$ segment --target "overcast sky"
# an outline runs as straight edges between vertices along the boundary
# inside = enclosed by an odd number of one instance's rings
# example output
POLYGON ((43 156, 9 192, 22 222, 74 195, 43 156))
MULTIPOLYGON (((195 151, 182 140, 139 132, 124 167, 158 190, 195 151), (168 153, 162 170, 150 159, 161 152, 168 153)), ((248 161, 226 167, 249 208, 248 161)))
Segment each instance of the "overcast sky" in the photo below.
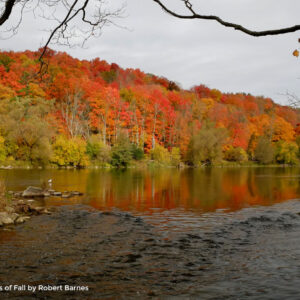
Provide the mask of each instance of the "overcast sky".
MULTIPOLYGON (((102 36, 98 39, 89 41, 86 49, 77 48, 73 49, 51 46, 57 50, 65 51, 76 57, 89 60, 98 57, 111 63, 115 62, 124 68, 139 68, 145 72, 167 77, 169 79, 180 83, 183 88, 189 88, 194 85, 204 84, 211 88, 216 88, 224 92, 243 92, 270 97, 278 103, 286 103, 286 97, 281 95, 288 92, 300 95, 300 58, 296 59, 292 54, 293 50, 299 47, 300 32, 279 36, 255 38, 222 26, 213 21, 195 20, 180 20, 166 14, 151 0, 127 0, 126 17, 116 22, 129 29, 124 29, 113 26, 104 28, 102 36)), ((263 30, 299 24, 300 0, 199 0, 194 2, 196 10, 204 14, 216 14, 229 21, 237 22, 252 29, 263 30)), ((47 33, 42 30, 48 26, 39 19, 35 19, 30 15, 26 15, 18 34, 9 40, 1 40, 1 49, 18 51, 27 49, 37 50, 47 38, 47 33)), ((170 0, 165 3, 176 4, 180 0, 170 0)), ((113 0, 114 4, 123 1, 113 0)))

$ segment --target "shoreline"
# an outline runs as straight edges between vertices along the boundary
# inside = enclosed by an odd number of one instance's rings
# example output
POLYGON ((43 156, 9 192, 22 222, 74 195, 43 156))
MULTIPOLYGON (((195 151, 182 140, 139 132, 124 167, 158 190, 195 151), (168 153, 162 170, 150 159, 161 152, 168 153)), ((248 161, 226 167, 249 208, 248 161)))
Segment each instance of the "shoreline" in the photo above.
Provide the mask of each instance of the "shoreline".
POLYGON ((77 191, 68 191, 62 192, 56 191, 52 189, 43 189, 39 187, 35 187, 29 186, 26 190, 19 192, 10 191, 2 193, 0 196, 0 227, 13 225, 17 225, 25 222, 29 220, 33 215, 50 214, 56 209, 52 207, 39 206, 36 199, 40 200, 49 197, 53 197, 70 198, 76 196, 81 196, 84 194, 77 191))
POLYGON ((196 166, 184 165, 178 166, 168 165, 156 163, 150 164, 152 163, 147 163, 143 164, 135 164, 120 168, 119 167, 109 166, 92 165, 84 167, 68 166, 60 166, 62 167, 54 166, 41 166, 19 165, 21 166, 15 165, 0 165, 0 170, 14 170, 19 169, 24 170, 28 169, 29 170, 38 170, 36 169, 43 170, 89 170, 87 169, 96 170, 100 169, 103 170, 116 170, 121 169, 119 170, 130 169, 158 169, 162 168, 169 169, 177 169, 181 170, 188 169, 198 169, 221 168, 299 168, 300 165, 282 164, 265 164, 267 165, 252 163, 254 164, 246 164, 232 163, 220 164, 206 165, 196 166))

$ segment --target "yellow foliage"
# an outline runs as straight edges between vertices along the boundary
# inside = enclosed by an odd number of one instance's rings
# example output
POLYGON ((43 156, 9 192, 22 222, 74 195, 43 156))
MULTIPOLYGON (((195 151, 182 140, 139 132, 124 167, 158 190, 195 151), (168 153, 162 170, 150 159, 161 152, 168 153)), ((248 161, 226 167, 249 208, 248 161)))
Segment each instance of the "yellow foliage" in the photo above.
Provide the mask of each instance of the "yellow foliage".
POLYGON ((32 97, 45 98, 46 96, 45 92, 42 89, 38 84, 33 83, 29 83, 28 87, 29 89, 29 93, 32 97))
POLYGON ((171 158, 170 155, 170 154, 167 149, 160 145, 156 145, 156 147, 150 151, 151 157, 154 160, 161 163, 170 163, 171 158))
POLYGON ((6 86, 5 86, 0 83, 0 100, 7 99, 9 99, 15 96, 15 92, 10 88, 6 86))
POLYGON ((1 135, 0 138, 0 162, 3 162, 5 160, 6 156, 6 150, 4 145, 4 141, 5 141, 3 137, 1 135))
POLYGON ((86 142, 80 138, 68 139, 63 136, 58 136, 53 146, 53 150, 54 154, 52 158, 52 162, 60 166, 67 166, 82 167, 88 165, 88 157, 86 153, 86 142))

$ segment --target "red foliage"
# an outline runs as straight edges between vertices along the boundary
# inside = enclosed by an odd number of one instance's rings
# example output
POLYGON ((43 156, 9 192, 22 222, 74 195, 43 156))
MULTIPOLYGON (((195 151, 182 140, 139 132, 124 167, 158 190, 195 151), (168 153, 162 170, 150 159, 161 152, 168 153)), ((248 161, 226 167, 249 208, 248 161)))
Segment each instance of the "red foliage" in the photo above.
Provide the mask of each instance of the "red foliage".
POLYGON ((299 115, 296 110, 289 107, 277 105, 270 99, 243 94, 222 94, 219 90, 211 89, 204 85, 195 86, 189 91, 180 89, 177 84, 165 78, 145 73, 138 69, 123 69, 115 63, 110 64, 98 58, 89 61, 76 59, 63 52, 56 52, 47 48, 46 58, 49 64, 48 71, 42 82, 36 74, 39 68, 37 60, 40 54, 40 50, 36 52, 27 51, 18 53, 10 52, 0 52, 0 98, 19 96, 37 96, 44 95, 48 99, 55 99, 56 111, 54 116, 57 121, 57 131, 65 131, 61 108, 66 102, 70 95, 80 94, 80 113, 84 113, 91 130, 99 132, 107 143, 113 143, 120 130, 126 131, 132 142, 149 150, 155 141, 167 148, 180 147, 182 155, 186 152, 191 138, 200 128, 204 121, 214 122, 217 127, 222 127, 228 129, 230 144, 235 147, 240 147, 246 150, 251 135, 255 137, 266 134, 273 134, 273 142, 281 139, 290 141, 300 134, 300 125, 299 115))

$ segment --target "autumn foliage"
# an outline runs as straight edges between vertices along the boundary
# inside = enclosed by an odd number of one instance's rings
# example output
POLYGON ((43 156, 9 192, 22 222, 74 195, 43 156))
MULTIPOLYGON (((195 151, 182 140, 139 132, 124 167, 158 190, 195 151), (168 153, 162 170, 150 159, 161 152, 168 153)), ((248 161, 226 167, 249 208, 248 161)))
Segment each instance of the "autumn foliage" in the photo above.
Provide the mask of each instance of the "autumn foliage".
POLYGON ((138 69, 123 69, 116 64, 111 64, 97 58, 90 61, 73 58, 67 54, 51 50, 47 55, 48 66, 47 73, 42 76, 37 73, 40 66, 38 62, 39 52, 0 52, 0 59, 0 151, 0 155, 2 162, 5 156, 15 159, 24 157, 31 160, 37 155, 34 149, 42 146, 37 141, 32 149, 30 143, 25 142, 22 135, 18 137, 13 133, 15 128, 9 128, 9 124, 14 122, 22 129, 21 122, 29 128, 32 120, 37 127, 46 128, 42 123, 46 121, 53 134, 48 130, 43 139, 47 138, 52 147, 47 155, 49 161, 59 165, 83 166, 88 164, 88 155, 92 161, 98 158, 107 164, 111 158, 118 165, 114 158, 118 155, 127 160, 134 157, 133 147, 128 153, 117 153, 122 147, 117 143, 121 136, 126 138, 128 143, 151 158, 158 157, 168 162, 184 160, 192 164, 195 157, 196 165, 222 159, 241 161, 255 160, 257 146, 271 145, 276 155, 273 160, 281 163, 295 161, 295 155, 287 155, 288 151, 298 152, 298 144, 294 142, 299 134, 299 112, 292 108, 278 105, 268 98, 254 96, 247 94, 226 94, 202 85, 196 86, 189 90, 182 89, 175 83, 164 78, 142 72, 138 69), (47 102, 49 106, 39 120, 31 115, 26 109, 47 102), (8 113, 7 107, 14 107, 17 103, 22 115, 8 113), (26 147, 26 153, 22 153, 22 146, 26 147), (205 149, 209 143, 211 149, 205 149), (263 137, 265 144, 260 142, 263 137), (10 115, 11 121, 6 120, 10 115))

